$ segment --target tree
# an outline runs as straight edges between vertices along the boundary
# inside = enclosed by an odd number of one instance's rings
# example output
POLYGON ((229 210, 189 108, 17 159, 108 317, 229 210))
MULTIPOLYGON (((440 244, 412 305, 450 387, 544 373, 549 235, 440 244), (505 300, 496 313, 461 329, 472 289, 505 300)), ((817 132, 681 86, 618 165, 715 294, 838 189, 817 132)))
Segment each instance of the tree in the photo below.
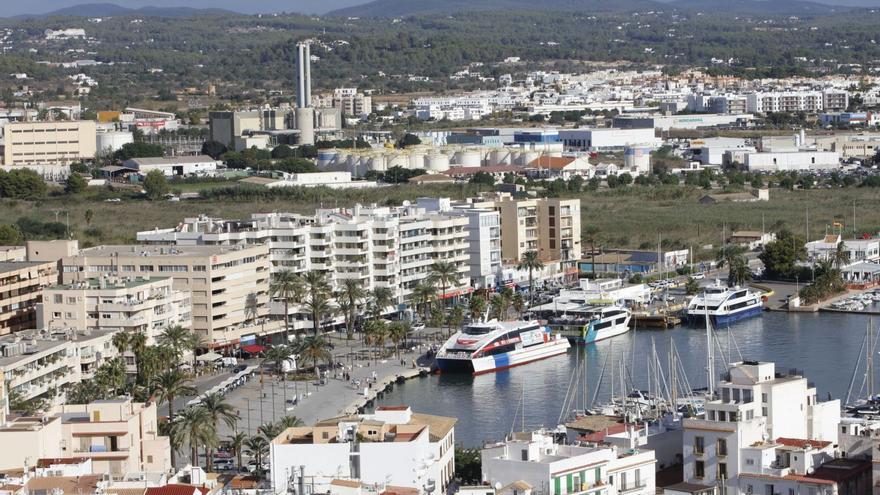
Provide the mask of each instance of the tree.
POLYGON ((482 482, 481 459, 480 449, 468 449, 456 447, 454 451, 455 472, 460 485, 465 486, 474 486, 478 485, 482 482))
POLYGON ((436 297, 437 293, 436 288, 434 285, 420 281, 413 289, 412 293, 412 297, 416 303, 417 309, 421 309, 422 313, 426 319, 428 319, 430 307, 432 302, 436 297))
POLYGON ((844 242, 838 242, 833 258, 834 267, 838 270, 842 270, 850 261, 850 255, 848 250, 847 250, 844 242))
MULTIPOLYGON (((239 419, 239 416, 232 405, 231 406, 221 394, 215 392, 206 395, 202 397, 200 407, 204 409, 207 416, 211 423, 211 428, 216 436, 219 424, 221 421, 234 430, 239 419)), ((206 445, 207 468, 210 472, 212 468, 212 446, 206 445)))
POLYGON ((164 328, 162 332, 156 337, 157 344, 168 349, 175 363, 179 365, 183 354, 189 347, 188 338, 192 331, 185 329, 183 326, 177 325, 164 328))
POLYGON ((285 144, 277 145, 272 151, 270 156, 274 159, 283 159, 287 158, 294 157, 296 153, 293 148, 285 144))
POLYGON ((400 344, 405 341, 409 329, 407 325, 400 321, 395 321, 388 326, 388 337, 392 342, 397 350, 397 356, 400 357, 400 344))
POLYGON ((380 318, 386 309, 394 303, 394 296, 390 289, 386 287, 376 287, 370 294, 370 301, 374 320, 380 318))
POLYGON ((537 251, 529 251, 524 253, 517 267, 518 270, 528 270, 529 286, 529 307, 534 306, 533 292, 534 294, 534 287, 533 272, 536 270, 540 270, 544 268, 544 264, 540 259, 537 251))
POLYGON ((305 361, 313 363, 316 376, 320 381, 320 377, 319 362, 328 362, 332 359, 332 355, 330 351, 330 344, 321 336, 315 335, 304 337, 297 347, 300 358, 305 361))
POLYGON ((229 446, 236 457, 237 466, 242 468, 242 460, 243 448, 244 444, 248 437, 248 435, 244 432, 235 432, 234 434, 229 436, 227 440, 229 446))
MULTIPOLYGON (((204 446, 207 454, 210 448, 217 445, 218 441, 216 430, 211 423, 211 418, 207 410, 202 406, 184 408, 171 424, 172 443, 178 447, 188 444, 191 450, 191 462, 193 466, 198 466, 198 447, 204 446)), ((172 446, 172 466, 173 462, 175 448, 172 446)))
POLYGON ((743 284, 750 276, 750 271, 748 267, 748 262, 744 255, 745 249, 740 245, 727 244, 720 249, 716 256, 716 260, 718 268, 728 265, 728 284, 732 286, 743 284))
POLYGON ((495 179, 493 175, 489 173, 480 171, 473 174, 469 182, 475 184, 491 187, 495 185, 495 179))
POLYGON ((800 271, 799 262, 807 261, 807 253, 804 239, 786 230, 777 233, 777 239, 765 245, 763 250, 759 256, 764 265, 766 278, 775 279, 793 279, 800 271))
POLYGON ((279 420, 278 424, 283 430, 289 428, 304 426, 304 422, 296 416, 286 415, 279 420))
POLYGON ((39 199, 45 197, 47 190, 47 186, 44 180, 36 171, 29 169, 13 169, 9 171, 0 170, 0 196, 13 199, 39 199))
POLYGON ((220 142, 212 140, 204 142, 201 149, 201 154, 209 156, 215 160, 218 160, 222 155, 228 151, 228 149, 226 145, 220 142))
POLYGON ((290 324, 289 313, 289 303, 301 300, 304 294, 305 290, 302 279, 292 271, 284 269, 271 275, 271 279, 269 289, 270 296, 277 300, 281 300, 284 305, 285 334, 284 337, 286 343, 289 337, 290 324))
POLYGON ((132 143, 127 143, 114 153, 114 159, 121 161, 125 161, 132 158, 163 157, 164 155, 164 149, 162 145, 148 143, 140 141, 136 141, 132 143))
POLYGON ((481 318, 486 308, 486 300, 482 297, 478 295, 472 295, 470 299, 468 307, 470 317, 475 320, 481 318))
POLYGON ((343 303, 345 307, 343 312, 346 326, 347 339, 351 340, 353 337, 354 327, 359 304, 367 297, 367 292, 360 281, 355 279, 344 279, 337 297, 337 299, 342 307, 343 303))
POLYGON ((459 328, 463 323, 465 314, 462 305, 455 305, 449 313, 447 320, 448 325, 454 328, 459 328))
POLYGON ((90 227, 92 220, 94 216, 94 212, 92 209, 88 209, 84 211, 84 216, 86 223, 87 227, 90 227))
POLYGON ((688 277, 685 285, 685 289, 686 295, 694 295, 698 293, 700 288, 699 284, 696 279, 692 277, 688 277))
POLYGON ((306 290, 306 298, 304 305, 311 315, 313 324, 313 330, 315 335, 319 334, 322 318, 330 312, 330 297, 331 285, 325 273, 317 271, 309 271, 304 275, 303 280, 306 290))
POLYGON ((429 267, 429 281, 436 285, 441 289, 442 293, 441 299, 445 302, 446 300, 446 292, 452 284, 458 282, 458 272, 456 266, 450 262, 444 261, 436 261, 429 267))
POLYGON ((284 372, 284 363, 289 359, 295 355, 294 349, 285 344, 269 347, 264 354, 261 364, 272 363, 275 372, 280 378, 284 372))
POLYGON ((594 277, 596 272, 595 261, 595 243, 597 239, 599 231, 598 227, 594 225, 589 225, 583 228, 582 235, 583 239, 590 245, 591 267, 591 272, 594 277))
POLYGON ((525 301, 521 293, 517 292, 513 296, 511 300, 512 307, 517 312, 518 318, 522 318, 523 311, 525 310, 525 301))
POLYGON ((144 188, 147 198, 151 200, 156 200, 161 198, 170 191, 170 188, 163 172, 159 170, 151 170, 146 176, 144 180, 144 188))
MULTIPOLYGON (((175 397, 196 395, 197 391, 192 385, 189 377, 176 368, 167 370, 156 376, 153 385, 153 393, 158 403, 167 402, 168 406, 168 418, 169 424, 174 424, 174 401, 175 397)), ((171 464, 175 465, 175 453, 172 448, 171 457, 171 464)))
POLYGON ((246 453, 254 459, 258 476, 262 476, 263 470, 263 458, 269 453, 269 441, 264 437, 260 435, 256 435, 249 438, 242 443, 246 453))
POLYGON ((398 141, 397 146, 399 148, 405 148, 410 146, 414 146, 422 144, 422 140, 413 134, 407 133, 398 141))
POLYGON ((68 194, 78 194, 86 190, 88 186, 87 180, 77 173, 70 173, 67 178, 65 185, 65 192, 68 194))
POLYGON ((367 344, 376 348, 377 354, 380 347, 383 347, 388 336, 388 326, 384 320, 378 319, 368 321, 365 325, 365 339, 367 344))
POLYGON ((6 224, 0 224, 0 245, 12 246, 22 244, 23 240, 20 231, 12 225, 6 224))

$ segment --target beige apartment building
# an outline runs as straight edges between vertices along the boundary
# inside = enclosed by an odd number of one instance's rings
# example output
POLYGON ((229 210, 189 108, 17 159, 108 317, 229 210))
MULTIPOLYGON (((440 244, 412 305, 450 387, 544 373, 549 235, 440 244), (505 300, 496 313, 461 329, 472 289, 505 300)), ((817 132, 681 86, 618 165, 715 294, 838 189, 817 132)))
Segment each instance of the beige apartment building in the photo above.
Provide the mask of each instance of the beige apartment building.
POLYGON ((214 348, 238 345, 243 338, 250 340, 256 335, 273 333, 280 328, 281 321, 265 321, 268 314, 270 272, 269 245, 262 244, 251 246, 137 246, 133 245, 103 246, 81 250, 77 255, 62 258, 62 283, 82 282, 95 277, 119 277, 150 276, 171 277, 173 290, 191 292, 192 316, 192 329, 214 348))
POLYGON ((489 208, 499 212, 501 221, 501 255, 505 263, 517 263, 528 251, 537 251, 543 261, 577 262, 581 255, 581 233, 580 200, 548 198, 538 199, 516 199, 508 194, 496 193, 469 200, 470 204, 476 208, 489 208))
POLYGON ((168 472, 171 468, 169 438, 158 434, 158 417, 156 403, 133 403, 130 397, 93 402, 89 404, 56 406, 47 416, 18 418, 0 427, 0 445, 15 445, 16 449, 0 449, 0 469, 19 469, 26 464, 33 466, 41 459, 90 459, 95 473, 107 474, 114 477, 137 472, 168 472))
POLYGON ((42 299, 42 291, 46 287, 57 283, 58 275, 56 264, 51 262, 0 262, 0 336, 35 328, 37 323, 36 308, 42 299))
POLYGON ((148 345, 153 345, 157 336, 167 327, 180 326, 188 329, 192 327, 192 307, 190 291, 174 290, 172 277, 129 276, 125 277, 99 277, 64 285, 49 287, 44 290, 43 302, 38 312, 37 327, 42 328, 64 328, 94 330, 109 330, 146 334, 148 345))
POLYGON ((92 121, 53 121, 49 122, 20 122, 8 123, 4 129, 5 144, 3 165, 8 166, 37 165, 66 165, 84 159, 94 159, 96 152, 96 124, 92 121))

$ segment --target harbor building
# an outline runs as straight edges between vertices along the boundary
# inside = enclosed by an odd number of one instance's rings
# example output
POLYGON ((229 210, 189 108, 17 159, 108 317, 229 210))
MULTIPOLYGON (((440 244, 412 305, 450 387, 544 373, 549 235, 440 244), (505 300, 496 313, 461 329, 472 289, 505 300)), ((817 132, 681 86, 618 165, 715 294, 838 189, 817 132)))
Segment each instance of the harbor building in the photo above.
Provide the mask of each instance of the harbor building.
POLYGON ((518 483, 523 487, 528 487, 533 493, 552 495, 586 494, 593 495, 616 495, 620 494, 655 495, 655 459, 653 450, 635 449, 619 449, 615 446, 600 446, 584 444, 572 444, 568 445, 556 443, 551 433, 540 430, 533 432, 515 432, 505 441, 485 446, 481 451, 482 473, 483 482, 491 486, 504 488, 518 483))
POLYGON ((62 283, 84 282, 90 278, 111 276, 120 277, 142 277, 155 275, 172 278, 172 289, 191 293, 192 329, 214 349, 237 345, 243 340, 253 340, 255 334, 266 334, 276 332, 282 324, 277 321, 266 321, 269 311, 269 246, 265 244, 253 245, 216 246, 198 245, 165 247, 125 245, 95 247, 81 250, 78 254, 62 258, 62 283))
POLYGON ((455 438, 454 427, 457 420, 453 418, 415 413, 407 406, 381 406, 372 414, 337 417, 321 421, 313 426, 288 428, 270 442, 271 476, 274 487, 294 486, 302 481, 312 487, 313 493, 339 493, 332 489, 340 482, 391 485, 413 489, 421 493, 444 493, 455 472, 454 454, 455 438))
POLYGON ((816 475, 817 470, 835 457, 834 444, 837 440, 840 417, 840 400, 818 401, 815 388, 802 374, 777 372, 774 363, 745 361, 731 364, 729 371, 716 388, 716 399, 706 402, 704 418, 684 419, 684 481, 703 485, 720 486, 723 493, 734 495, 759 493, 825 493, 829 481, 816 475))

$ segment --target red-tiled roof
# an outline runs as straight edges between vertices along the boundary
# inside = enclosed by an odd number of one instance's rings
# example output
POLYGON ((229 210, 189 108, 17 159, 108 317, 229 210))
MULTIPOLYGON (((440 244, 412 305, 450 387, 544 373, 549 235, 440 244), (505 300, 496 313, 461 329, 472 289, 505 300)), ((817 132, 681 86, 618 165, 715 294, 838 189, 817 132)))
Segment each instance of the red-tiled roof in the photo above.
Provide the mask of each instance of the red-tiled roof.
POLYGON ((512 165, 496 165, 494 166, 472 167, 452 167, 443 173, 451 176, 460 175, 472 175, 479 172, 494 173, 524 173, 525 171, 524 167, 512 165))
POLYGON ((39 468, 46 468, 55 465, 68 465, 79 464, 84 462, 88 459, 84 457, 73 457, 69 458, 44 458, 38 459, 37 466, 39 468))
POLYGON ((575 161, 575 158, 571 157, 564 157, 542 156, 535 159, 528 164, 529 167, 538 168, 561 169, 575 161))
POLYGON ((832 442, 824 441, 781 437, 776 439, 776 443, 782 445, 790 447, 800 448, 802 449, 808 446, 820 449, 828 447, 832 442))
POLYGON ((191 495, 197 494, 205 495, 210 491, 204 488, 191 485, 177 484, 170 484, 162 487, 148 488, 145 495, 191 495))
POLYGON ((421 492, 416 488, 394 486, 388 485, 382 495, 417 495, 421 492))
POLYGON ((828 485, 835 485, 834 481, 827 480, 798 475, 777 476, 764 474, 750 473, 742 473, 741 471, 740 476, 762 479, 789 480, 802 482, 806 483, 828 485))
POLYGON ((377 408, 377 411, 404 411, 410 408, 409 407, 409 406, 404 405, 400 405, 398 406, 381 406, 377 408))

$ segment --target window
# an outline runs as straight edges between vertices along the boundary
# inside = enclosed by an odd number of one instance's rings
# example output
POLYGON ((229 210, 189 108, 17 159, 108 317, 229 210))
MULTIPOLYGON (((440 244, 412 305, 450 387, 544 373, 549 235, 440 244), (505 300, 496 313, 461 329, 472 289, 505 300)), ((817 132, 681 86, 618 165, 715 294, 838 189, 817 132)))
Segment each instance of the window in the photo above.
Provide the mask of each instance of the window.
POLYGON ((524 461, 528 461, 529 458, 527 449, 523 449, 522 451, 521 449, 521 460, 524 461))
POLYGON ((727 450, 726 439, 721 438, 717 440, 717 455, 720 456, 726 456, 727 454, 727 450))
POLYGON ((727 479, 727 470, 726 463, 719 463, 718 466, 718 473, 717 478, 720 479, 727 479))
POLYGON ((766 404, 768 401, 768 397, 766 393, 762 393, 762 403, 766 404))
POLYGON ((703 454, 705 450, 705 441, 704 437, 700 436, 696 436, 694 439, 694 443, 693 450, 694 448, 694 453, 699 454, 703 454))
POLYGON ((766 417, 767 415, 768 417, 768 411, 767 407, 762 407, 762 416, 766 417))
POLYGON ((697 478, 704 478, 705 474, 705 465, 704 461, 696 461, 695 464, 695 472, 694 476, 697 478))
POLYGON ((61 304, 63 301, 63 296, 59 294, 55 294, 57 295, 54 295, 54 303, 59 304, 61 304))
POLYGON ((622 472, 620 476, 621 483, 620 486, 620 490, 623 491, 628 489, 627 480, 627 474, 626 472, 622 472))
POLYGON ((637 487, 642 487, 640 470, 636 468, 635 473, 635 486, 637 487))

